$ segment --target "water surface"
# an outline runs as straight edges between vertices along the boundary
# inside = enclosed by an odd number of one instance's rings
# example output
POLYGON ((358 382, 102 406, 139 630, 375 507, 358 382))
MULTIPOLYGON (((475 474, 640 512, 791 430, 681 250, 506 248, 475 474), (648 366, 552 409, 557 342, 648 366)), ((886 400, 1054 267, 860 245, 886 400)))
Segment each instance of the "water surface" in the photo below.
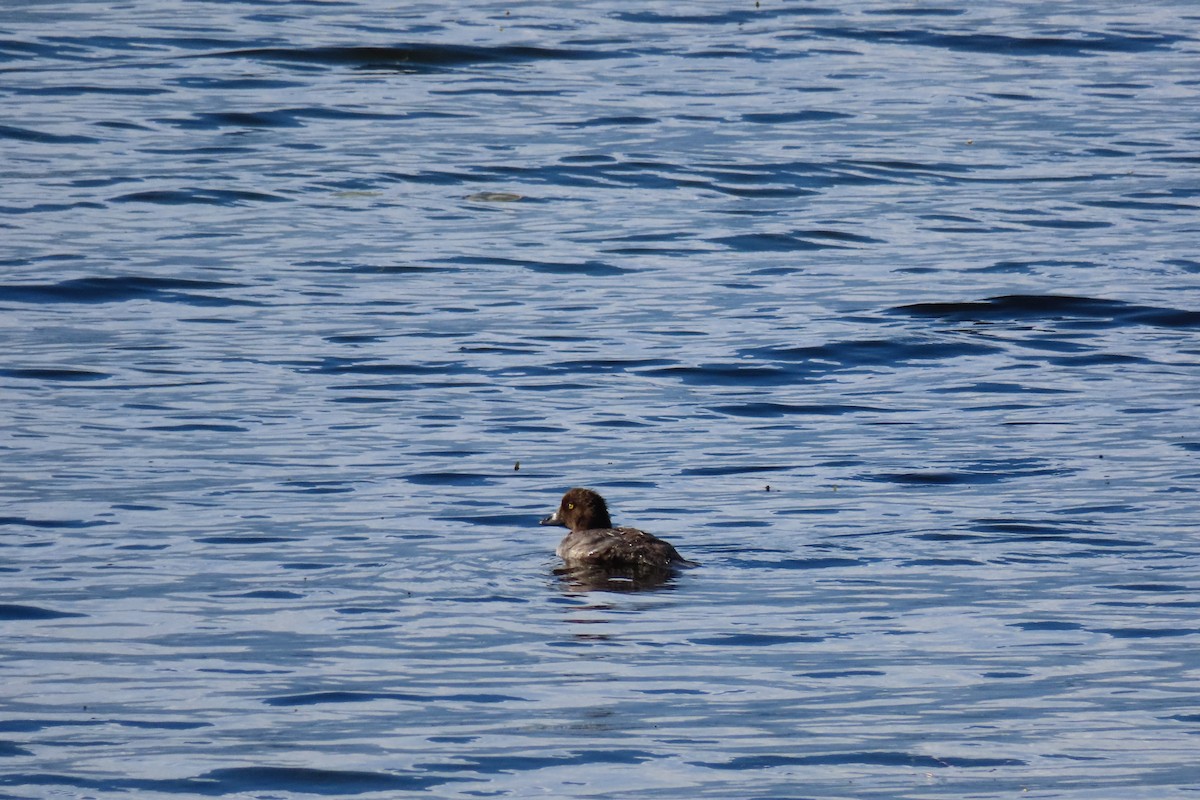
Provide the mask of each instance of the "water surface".
POLYGON ((0 791, 11 797, 346 796, 673 798, 1191 798, 1199 788, 1198 589, 1200 292, 1197 288, 1198 12, 1189 4, 797 4, 403 6, 350 0, 337 3, 143 3, 104 9, 71 1, 7 9, 0 25, 0 336, 2 664, 0 791), (606 494, 618 520, 662 535, 703 565, 650 592, 584 591, 553 574, 556 532, 535 525, 573 484, 606 494))

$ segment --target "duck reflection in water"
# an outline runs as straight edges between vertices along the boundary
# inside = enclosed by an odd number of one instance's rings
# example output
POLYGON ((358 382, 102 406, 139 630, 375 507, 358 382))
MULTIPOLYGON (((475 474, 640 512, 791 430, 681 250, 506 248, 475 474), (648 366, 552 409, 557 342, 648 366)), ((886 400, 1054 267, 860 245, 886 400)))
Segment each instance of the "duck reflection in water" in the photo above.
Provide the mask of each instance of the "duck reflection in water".
POLYGON ((565 493, 557 510, 539 524, 567 527, 570 531, 558 546, 556 552, 564 561, 564 566, 554 571, 571 586, 586 590, 635 591, 661 587, 669 584, 677 569, 700 566, 682 557, 671 544, 644 531, 629 527, 613 527, 605 500, 595 491, 583 488, 572 488, 565 493))

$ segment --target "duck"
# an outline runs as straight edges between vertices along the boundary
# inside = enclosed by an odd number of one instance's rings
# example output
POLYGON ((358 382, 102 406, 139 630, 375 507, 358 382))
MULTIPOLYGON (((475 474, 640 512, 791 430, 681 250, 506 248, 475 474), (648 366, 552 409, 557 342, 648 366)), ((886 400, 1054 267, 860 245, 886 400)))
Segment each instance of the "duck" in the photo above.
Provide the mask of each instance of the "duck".
POLYGON ((642 572, 666 572, 678 567, 696 567, 698 563, 683 558, 671 544, 645 531, 630 527, 613 527, 605 499, 592 489, 576 487, 570 489, 564 494, 556 511, 540 521, 541 525, 566 527, 570 531, 557 546, 556 553, 570 567, 642 572))

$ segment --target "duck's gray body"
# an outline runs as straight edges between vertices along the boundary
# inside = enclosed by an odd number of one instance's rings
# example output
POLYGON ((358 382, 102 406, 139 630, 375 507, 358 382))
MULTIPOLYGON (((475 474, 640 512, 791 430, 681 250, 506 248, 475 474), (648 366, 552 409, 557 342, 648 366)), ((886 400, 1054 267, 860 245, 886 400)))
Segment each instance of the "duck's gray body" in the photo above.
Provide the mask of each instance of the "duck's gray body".
POLYGON ((626 527, 572 531, 559 543, 556 552, 567 564, 609 565, 620 566, 627 565, 652 568, 668 568, 674 565, 690 565, 691 563, 682 558, 672 545, 642 530, 626 527))
POLYGON ((574 488, 565 494, 557 511, 542 521, 542 525, 558 525, 570 528, 570 532, 558 545, 556 552, 568 566, 580 566, 640 570, 666 570, 676 567, 698 566, 693 562, 684 559, 671 544, 647 532, 631 527, 612 527, 605 500, 597 493, 588 489, 574 488))

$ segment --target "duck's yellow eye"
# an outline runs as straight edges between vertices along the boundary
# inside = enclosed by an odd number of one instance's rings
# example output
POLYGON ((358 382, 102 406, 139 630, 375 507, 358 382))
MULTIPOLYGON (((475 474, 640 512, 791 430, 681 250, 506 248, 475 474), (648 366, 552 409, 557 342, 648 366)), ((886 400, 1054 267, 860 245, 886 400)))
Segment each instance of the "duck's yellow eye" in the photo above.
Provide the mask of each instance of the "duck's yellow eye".
POLYGON ((574 508, 574 504, 572 503, 568 503, 567 506, 568 510, 570 510, 574 508))

